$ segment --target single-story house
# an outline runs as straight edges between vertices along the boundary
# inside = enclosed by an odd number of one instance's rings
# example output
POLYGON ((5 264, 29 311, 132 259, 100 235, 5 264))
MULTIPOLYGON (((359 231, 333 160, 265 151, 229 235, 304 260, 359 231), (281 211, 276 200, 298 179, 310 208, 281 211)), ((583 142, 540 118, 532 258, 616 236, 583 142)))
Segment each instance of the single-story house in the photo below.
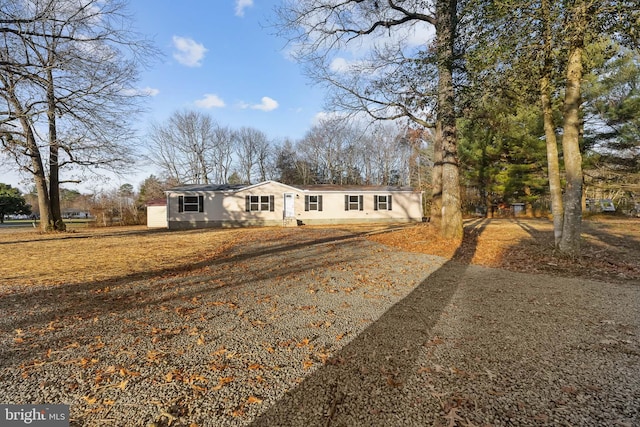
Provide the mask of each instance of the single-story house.
POLYGON ((283 184, 275 181, 266 181, 251 185, 208 185, 202 184, 181 186, 166 191, 166 211, 167 225, 169 229, 184 229, 214 227, 224 227, 319 224, 334 224, 376 222, 422 222, 422 192, 404 187, 370 186, 309 185, 305 186, 283 184))

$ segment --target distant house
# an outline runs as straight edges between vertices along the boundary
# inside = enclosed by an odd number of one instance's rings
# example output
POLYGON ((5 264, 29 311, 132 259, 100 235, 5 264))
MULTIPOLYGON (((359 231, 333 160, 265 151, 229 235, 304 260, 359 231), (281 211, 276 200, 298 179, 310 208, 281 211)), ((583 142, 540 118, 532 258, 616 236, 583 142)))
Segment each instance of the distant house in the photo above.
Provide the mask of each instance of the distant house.
POLYGON ((273 181, 266 181, 252 185, 189 185, 173 188, 166 192, 166 221, 168 229, 184 229, 214 227, 227 227, 320 224, 337 224, 375 222, 417 222, 422 220, 422 193, 409 188, 374 186, 349 186, 327 185, 292 186, 273 181))
POLYGON ((78 209, 62 209, 61 214, 64 219, 87 219, 92 216, 91 215, 89 211, 78 209))

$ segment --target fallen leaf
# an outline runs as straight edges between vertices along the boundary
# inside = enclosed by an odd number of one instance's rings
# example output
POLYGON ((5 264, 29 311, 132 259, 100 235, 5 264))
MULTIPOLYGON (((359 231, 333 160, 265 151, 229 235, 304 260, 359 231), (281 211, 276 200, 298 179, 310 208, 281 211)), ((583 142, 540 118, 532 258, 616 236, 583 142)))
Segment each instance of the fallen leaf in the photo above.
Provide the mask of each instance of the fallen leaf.
POLYGON ((93 404, 98 400, 95 397, 85 396, 83 396, 83 399, 89 404, 93 404))
POLYGON ((233 381, 234 379, 234 377, 230 376, 228 377, 219 377, 217 385, 213 387, 213 390, 219 390, 225 385, 233 381))
POLYGON ((160 351, 157 351, 151 350, 147 352, 147 360, 151 362, 155 362, 160 360, 164 353, 160 351))
POLYGON ((388 375, 387 378, 387 384, 392 387, 397 388, 402 386, 404 384, 400 381, 397 381, 392 375, 388 375))
POLYGON ((255 404, 262 403, 263 400, 259 398, 254 396, 250 396, 247 400, 247 403, 250 404, 255 404))
POLYGON ((448 420, 448 427, 455 427, 457 421, 464 421, 461 417, 457 415, 457 413, 459 409, 457 408, 451 408, 447 415, 443 417, 448 420))
POLYGON ((227 351, 225 347, 224 346, 212 353, 211 354, 211 355, 216 356, 224 354, 227 351))
POLYGON ((317 356, 323 364, 326 364, 327 361, 330 357, 330 353, 320 352, 316 354, 318 355, 317 356))
POLYGON ((444 340, 441 338, 437 336, 435 336, 435 337, 425 343, 424 346, 434 346, 439 345, 444 343, 444 340))

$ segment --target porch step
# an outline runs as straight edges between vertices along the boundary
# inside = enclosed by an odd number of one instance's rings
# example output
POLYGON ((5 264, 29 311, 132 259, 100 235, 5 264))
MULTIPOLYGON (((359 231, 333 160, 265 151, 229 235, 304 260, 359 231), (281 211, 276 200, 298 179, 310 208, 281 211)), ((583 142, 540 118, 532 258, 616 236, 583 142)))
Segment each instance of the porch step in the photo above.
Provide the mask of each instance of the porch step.
POLYGON ((285 217, 283 220, 283 226, 286 227, 296 227, 297 225, 297 221, 295 217, 285 217))

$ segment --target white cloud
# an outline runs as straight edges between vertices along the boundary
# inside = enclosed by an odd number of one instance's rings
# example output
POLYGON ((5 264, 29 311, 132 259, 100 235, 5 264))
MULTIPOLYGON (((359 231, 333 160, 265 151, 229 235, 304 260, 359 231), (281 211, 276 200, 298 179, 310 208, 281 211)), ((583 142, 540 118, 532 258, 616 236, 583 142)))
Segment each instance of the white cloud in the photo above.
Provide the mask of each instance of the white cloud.
POLYGON ((205 94, 203 98, 194 102, 196 106, 202 108, 221 108, 225 106, 224 102, 221 98, 214 94, 205 94))
POLYGON ((321 124, 326 121, 338 119, 346 117, 344 113, 334 111, 332 112, 321 111, 315 114, 311 121, 312 126, 316 126, 321 124))
POLYGON ((253 7, 253 0, 235 0, 236 7, 235 8, 235 15, 240 17, 244 16, 244 10, 249 7, 253 7))
POLYGON ((196 42, 192 39, 178 36, 173 36, 173 47, 178 50, 173 53, 173 57, 180 63, 189 67, 197 67, 201 65, 201 61, 204 57, 204 55, 207 50, 202 44, 196 42))
POLYGON ((148 87, 144 87, 146 88, 131 89, 127 89, 122 92, 127 96, 149 96, 151 97, 156 96, 160 93, 159 89, 148 87))
MULTIPOLYGON (((261 98, 261 103, 259 104, 252 105, 248 108, 260 110, 267 112, 272 111, 278 108, 279 104, 278 102, 271 98, 266 96, 261 98)), ((243 108, 247 108, 247 104, 243 104, 243 108)))
POLYGON ((349 71, 350 67, 349 63, 346 59, 338 57, 338 58, 333 59, 333 60, 330 65, 330 69, 332 72, 343 73, 349 71))

